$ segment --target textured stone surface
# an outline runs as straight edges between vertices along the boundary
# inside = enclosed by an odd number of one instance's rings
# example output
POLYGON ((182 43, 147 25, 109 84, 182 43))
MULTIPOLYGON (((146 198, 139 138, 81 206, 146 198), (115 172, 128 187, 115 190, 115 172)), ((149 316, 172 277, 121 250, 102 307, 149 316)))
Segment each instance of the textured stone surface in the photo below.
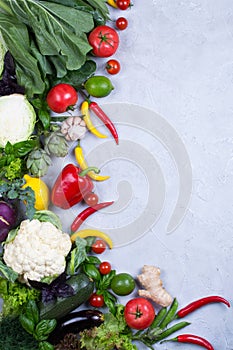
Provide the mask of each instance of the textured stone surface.
MULTIPOLYGON (((127 32, 120 33, 122 44, 116 56, 121 61, 122 69, 120 75, 114 77, 115 91, 104 101, 109 102, 128 102, 151 108, 164 117, 176 130, 184 142, 190 156, 193 172, 193 193, 187 214, 181 225, 171 235, 167 235, 165 230, 172 207, 177 186, 174 168, 164 148, 148 149, 155 155, 165 173, 167 188, 167 195, 164 210, 158 222, 142 238, 127 246, 113 250, 109 257, 118 270, 129 270, 136 275, 143 263, 160 265, 165 285, 173 295, 177 297, 182 306, 194 299, 207 295, 220 294, 233 302, 233 279, 232 275, 233 259, 233 103, 232 95, 233 87, 233 1, 225 0, 218 1, 206 0, 181 1, 175 0, 136 1, 132 9, 123 14, 130 20, 127 32)), ((233 312, 222 305, 211 305, 196 312, 188 318, 193 324, 184 331, 204 336, 213 343, 215 350, 233 350, 233 312)), ((162 349, 190 348, 188 345, 166 344, 158 346, 162 349)), ((135 137, 140 144, 147 144, 147 140, 140 140, 135 137)), ((112 11, 113 15, 117 17, 116 12, 112 11)))

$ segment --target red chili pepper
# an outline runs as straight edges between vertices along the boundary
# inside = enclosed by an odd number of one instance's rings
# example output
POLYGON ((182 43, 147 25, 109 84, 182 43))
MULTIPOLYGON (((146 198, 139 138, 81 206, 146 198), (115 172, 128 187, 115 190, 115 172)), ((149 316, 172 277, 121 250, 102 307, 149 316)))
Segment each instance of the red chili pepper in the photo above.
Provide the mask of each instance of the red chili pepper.
POLYGON ((80 213, 78 215, 73 222, 71 226, 71 231, 74 232, 78 230, 78 229, 85 220, 92 214, 99 210, 109 206, 113 204, 115 202, 111 201, 113 202, 107 202, 99 203, 92 207, 89 207, 85 209, 80 213))
POLYGON ((183 343, 189 343, 198 345, 209 350, 214 350, 213 346, 210 343, 210 342, 203 338, 199 336, 190 334, 181 334, 183 335, 178 335, 177 337, 165 340, 162 342, 167 342, 171 341, 183 343))
POLYGON ((214 303, 218 302, 226 304, 229 308, 230 307, 230 303, 227 300, 220 296, 209 296, 197 300, 193 302, 192 302, 183 308, 178 311, 176 316, 179 318, 183 318, 184 317, 190 313, 203 306, 210 303, 214 303))
POLYGON ((91 169, 98 173, 98 168, 90 167, 84 170, 82 170, 78 167, 72 164, 67 164, 63 169, 54 184, 51 193, 51 201, 54 205, 64 209, 67 209, 80 202, 84 198, 86 194, 92 191, 94 186, 91 179, 86 175, 91 169))
POLYGON ((117 131, 113 123, 110 119, 96 102, 90 102, 89 106, 90 110, 92 110, 100 120, 104 122, 105 126, 108 128, 115 140, 118 145, 119 141, 119 140, 117 131))

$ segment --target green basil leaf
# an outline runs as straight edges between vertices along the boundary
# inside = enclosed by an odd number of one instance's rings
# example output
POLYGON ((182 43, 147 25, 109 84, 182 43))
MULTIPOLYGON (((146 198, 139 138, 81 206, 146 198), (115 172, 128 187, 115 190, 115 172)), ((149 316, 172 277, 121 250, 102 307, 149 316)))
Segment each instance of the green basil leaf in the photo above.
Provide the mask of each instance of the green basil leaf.
POLYGON ((34 322, 23 314, 21 314, 19 318, 20 322, 22 326, 29 334, 33 334, 34 332, 35 326, 34 322))
POLYGON ((41 341, 43 342, 39 342, 38 347, 39 345, 39 350, 54 350, 54 346, 51 344, 45 341, 41 341))
POLYGON ((101 261, 98 257, 94 256, 88 256, 87 259, 87 263, 91 264, 98 265, 102 262, 101 261))
POLYGON ((13 145, 8 141, 6 145, 5 144, 5 148, 4 151, 5 149, 5 154, 9 155, 8 154, 10 155, 13 151, 13 145))
POLYGON ((34 300, 30 300, 27 304, 25 312, 25 316, 35 324, 33 325, 37 325, 39 321, 39 310, 37 305, 35 301, 34 300))
POLYGON ((94 280, 95 281, 99 281, 101 279, 101 275, 99 271, 94 264, 91 264, 87 263, 82 265, 84 273, 90 278, 94 280))
POLYGON ((54 346, 51 344, 47 342, 43 341, 44 342, 40 342, 39 345, 39 350, 54 350, 54 346))
POLYGON ((52 320, 41 320, 37 325, 35 329, 34 336, 38 341, 43 341, 47 339, 49 334, 55 329, 57 322, 55 319, 50 319, 52 320))
POLYGON ((44 109, 39 109, 37 113, 40 121, 41 121, 42 124, 44 129, 46 130, 48 129, 50 125, 50 121, 51 119, 50 114, 47 109, 43 108, 44 109))
POLYGON ((29 153, 32 150, 38 145, 38 140, 30 140, 26 141, 22 141, 15 144, 14 144, 13 148, 15 156, 16 157, 22 157, 29 153))

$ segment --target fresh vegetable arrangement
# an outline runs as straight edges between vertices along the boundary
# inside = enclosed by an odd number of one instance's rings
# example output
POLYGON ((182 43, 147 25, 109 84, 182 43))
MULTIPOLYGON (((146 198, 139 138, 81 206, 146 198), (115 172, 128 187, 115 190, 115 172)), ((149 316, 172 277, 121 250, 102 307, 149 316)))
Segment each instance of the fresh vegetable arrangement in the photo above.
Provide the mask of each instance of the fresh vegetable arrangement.
POLYGON ((133 4, 128 0, 0 0, 0 67, 1 72, 0 91, 0 240, 2 244, 0 254, 0 294, 3 304, 0 320, 0 349, 62 350, 81 349, 126 350, 137 349, 140 342, 152 350, 154 345, 167 341, 190 343, 209 349, 214 349, 208 340, 189 333, 171 337, 176 332, 190 325, 188 321, 182 319, 203 306, 218 302, 230 307, 229 301, 220 296, 208 296, 179 309, 177 300, 163 286, 160 268, 145 264, 137 276, 133 276, 126 272, 118 272, 111 262, 99 258, 107 249, 111 250, 115 244, 106 232, 81 228, 87 218, 102 209, 113 205, 114 201, 100 202, 98 196, 94 191, 95 187, 110 178, 107 174, 101 174, 99 169, 87 163, 82 143, 88 131, 91 136, 103 139, 110 136, 118 147, 119 141, 118 129, 95 100, 110 95, 114 88, 110 76, 120 73, 121 67, 120 62, 112 57, 121 44, 120 32, 128 27, 128 20, 120 15, 114 22, 110 20, 109 5, 117 11, 127 11, 133 4), (73 161, 65 165, 55 180, 51 190, 42 178, 51 166, 53 157, 65 157, 70 151, 70 143, 76 143, 73 152, 73 161), (64 232, 60 218, 50 210, 50 204, 66 210, 82 202, 85 206, 70 224, 70 232, 64 232), (101 121, 106 129, 105 133, 100 132, 91 120, 93 114, 101 121), (96 74, 98 58, 105 61, 103 74, 96 74), (125 303, 118 298, 125 298, 125 303), (8 114, 12 117, 9 123, 8 114))

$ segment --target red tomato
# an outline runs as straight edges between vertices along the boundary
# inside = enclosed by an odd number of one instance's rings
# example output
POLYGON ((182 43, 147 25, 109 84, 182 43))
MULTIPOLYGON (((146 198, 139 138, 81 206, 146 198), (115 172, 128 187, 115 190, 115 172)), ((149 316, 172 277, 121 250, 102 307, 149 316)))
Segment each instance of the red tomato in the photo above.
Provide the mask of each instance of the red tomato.
POLYGON ((130 0, 116 0, 116 4, 119 9, 124 10, 128 9, 130 5, 130 0))
POLYGON ((95 55, 99 57, 108 57, 114 54, 116 51, 119 45, 119 37, 117 32, 112 28, 108 26, 102 25, 101 26, 97 26, 89 35, 88 40, 90 45, 92 46, 93 50, 92 50, 95 55))
POLYGON ((57 113, 62 113, 66 112, 68 108, 76 104, 76 103, 78 99, 78 95, 76 91, 71 85, 63 83, 60 83, 52 88, 49 92, 46 99, 48 105, 51 110, 57 113))
POLYGON ((92 207, 93 206, 97 204, 99 200, 98 196, 95 193, 91 192, 89 193, 86 195, 85 194, 84 200, 86 204, 92 207))
POLYGON ((134 329, 141 330, 145 329, 151 325, 155 317, 155 311, 153 305, 147 299, 138 297, 140 298, 135 298, 128 301, 125 307, 124 314, 125 319, 128 326, 134 329))
POLYGON ((90 296, 89 301, 90 305, 96 308, 99 308, 104 306, 104 300, 103 295, 99 295, 95 293, 94 293, 90 296))
POLYGON ((105 261, 103 262, 101 262, 99 266, 99 270, 102 275, 108 274, 111 270, 111 264, 109 262, 105 261))
POLYGON ((128 23, 127 19, 123 17, 119 17, 116 21, 115 23, 117 28, 117 29, 122 30, 126 29, 128 27, 128 23))
POLYGON ((101 254, 105 251, 107 246, 106 247, 106 243, 103 240, 99 239, 97 239, 92 245, 92 251, 97 254, 101 254))
POLYGON ((112 75, 113 75, 117 74, 120 70, 121 66, 120 68, 120 64, 117 60, 113 59, 110 59, 112 60, 107 61, 106 68, 107 72, 112 75))

